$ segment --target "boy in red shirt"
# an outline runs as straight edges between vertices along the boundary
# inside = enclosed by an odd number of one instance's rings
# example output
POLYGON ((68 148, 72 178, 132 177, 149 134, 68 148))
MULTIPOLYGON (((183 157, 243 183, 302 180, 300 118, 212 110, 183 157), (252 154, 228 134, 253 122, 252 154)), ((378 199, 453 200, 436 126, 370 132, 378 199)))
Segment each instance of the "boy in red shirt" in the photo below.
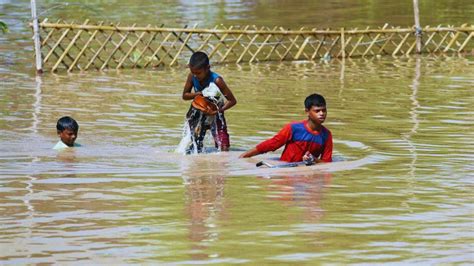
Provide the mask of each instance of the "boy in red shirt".
POLYGON ((316 94, 311 94, 304 100, 305 111, 308 116, 307 120, 297 122, 293 122, 286 125, 273 137, 260 143, 256 147, 241 154, 239 158, 246 158, 271 151, 275 151, 285 144, 284 150, 281 155, 280 160, 288 162, 293 162, 308 161, 311 157, 315 158, 313 162, 332 162, 333 141, 331 132, 321 124, 326 120, 327 113, 326 102, 323 96, 316 94))

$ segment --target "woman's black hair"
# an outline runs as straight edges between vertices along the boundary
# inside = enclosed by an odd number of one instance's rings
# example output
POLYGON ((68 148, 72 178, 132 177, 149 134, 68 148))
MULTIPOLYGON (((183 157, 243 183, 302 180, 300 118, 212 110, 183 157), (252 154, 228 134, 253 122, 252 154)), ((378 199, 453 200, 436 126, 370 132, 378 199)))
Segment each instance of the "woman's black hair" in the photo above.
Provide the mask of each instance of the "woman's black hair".
POLYGON ((56 127, 58 132, 61 132, 65 130, 66 129, 76 132, 78 131, 79 127, 78 123, 72 118, 68 116, 63 116, 65 117, 61 117, 57 122, 57 123, 56 127))
POLYGON ((195 68, 204 68, 208 66, 209 66, 209 59, 206 53, 198 51, 198 52, 193 53, 189 61, 189 66, 195 68))
POLYGON ((305 108, 309 110, 313 106, 320 107, 324 107, 326 106, 326 102, 323 96, 315 93, 310 95, 304 101, 305 108))

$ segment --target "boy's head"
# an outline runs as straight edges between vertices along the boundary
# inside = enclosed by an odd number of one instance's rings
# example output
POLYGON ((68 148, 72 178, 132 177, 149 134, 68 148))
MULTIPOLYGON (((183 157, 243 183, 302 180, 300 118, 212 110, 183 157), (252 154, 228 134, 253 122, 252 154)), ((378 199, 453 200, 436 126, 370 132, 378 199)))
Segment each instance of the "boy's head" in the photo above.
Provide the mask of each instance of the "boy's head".
POLYGON ((56 129, 57 127, 57 133, 63 143, 70 147, 74 146, 74 143, 77 137, 78 129, 79 131, 79 126, 77 122, 72 118, 68 116, 65 116, 60 118, 57 122, 56 129))
POLYGON ((308 118, 312 121, 317 124, 321 124, 325 121, 327 113, 326 104, 324 97, 320 95, 315 93, 310 95, 306 98, 304 102, 305 108, 306 113, 308 114, 308 118))
POLYGON ((304 100, 305 109, 309 110, 313 106, 322 107, 326 107, 326 102, 323 96, 315 93, 306 97, 305 102, 304 100))
POLYGON ((210 68, 209 59, 206 53, 198 51, 198 52, 193 53, 193 54, 190 59, 189 62, 188 66, 192 74, 200 81, 202 81, 206 79, 209 74, 210 68))

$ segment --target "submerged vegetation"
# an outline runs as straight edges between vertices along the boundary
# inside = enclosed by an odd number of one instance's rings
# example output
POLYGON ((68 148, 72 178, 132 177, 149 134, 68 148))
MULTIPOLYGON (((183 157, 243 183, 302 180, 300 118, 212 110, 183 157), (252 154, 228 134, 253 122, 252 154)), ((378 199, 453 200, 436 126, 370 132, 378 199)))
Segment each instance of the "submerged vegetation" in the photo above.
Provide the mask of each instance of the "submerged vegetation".
POLYGON ((0 31, 3 33, 7 33, 9 31, 8 27, 6 23, 2 21, 0 21, 0 31))

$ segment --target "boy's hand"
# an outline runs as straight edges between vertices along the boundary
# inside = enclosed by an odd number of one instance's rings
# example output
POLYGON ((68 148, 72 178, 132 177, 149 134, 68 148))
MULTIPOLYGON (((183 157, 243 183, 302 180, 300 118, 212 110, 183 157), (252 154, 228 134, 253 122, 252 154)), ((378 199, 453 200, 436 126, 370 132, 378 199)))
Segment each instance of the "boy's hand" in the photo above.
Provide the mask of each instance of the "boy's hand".
POLYGON ((304 164, 310 165, 315 163, 316 161, 313 155, 308 151, 303 155, 302 160, 304 162, 306 163, 304 164))

